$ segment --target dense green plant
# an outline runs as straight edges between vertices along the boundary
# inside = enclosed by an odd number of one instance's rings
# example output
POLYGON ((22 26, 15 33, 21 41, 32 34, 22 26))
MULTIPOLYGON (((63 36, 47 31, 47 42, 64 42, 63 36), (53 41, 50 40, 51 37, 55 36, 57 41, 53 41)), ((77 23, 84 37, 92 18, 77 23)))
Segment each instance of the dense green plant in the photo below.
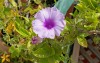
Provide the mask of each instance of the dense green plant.
MULTIPOLYGON (((86 37, 92 35, 93 36, 93 40, 96 40, 93 42, 98 43, 100 42, 99 36, 100 32, 100 18, 99 20, 100 14, 100 3, 99 5, 100 0, 79 0, 79 3, 75 6, 76 10, 75 11, 73 15, 72 13, 72 15, 74 19, 73 19, 70 21, 68 21, 68 25, 72 26, 75 30, 74 34, 75 33, 77 37, 77 39, 79 44, 85 47, 89 46, 88 45, 86 39, 86 37), (73 27, 72 25, 73 23, 73 27)), ((68 29, 70 29, 69 27, 68 29)))
MULTIPOLYGON (((43 8, 47 7, 46 0, 31 0, 24 2, 22 0, 18 0, 16 3, 14 0, 8 0, 10 1, 4 3, 4 0, 1 0, 0 3, 0 35, 2 38, 2 39, 6 44, 9 47, 10 57, 11 62, 16 63, 36 63, 34 62, 41 63, 58 63, 61 61, 66 63, 66 61, 70 60, 69 56, 69 52, 65 52, 69 49, 68 46, 72 44, 76 41, 78 41, 78 42, 81 46, 88 47, 87 41, 86 38, 87 36, 94 35, 93 41, 97 43, 100 42, 99 35, 97 34, 100 34, 100 14, 100 0, 80 0, 78 4, 75 7, 76 9, 74 13, 72 13, 70 14, 74 17, 72 18, 74 19, 66 18, 66 26, 63 32, 62 32, 60 37, 55 37, 55 39, 44 39, 42 43, 38 44, 32 44, 31 41, 33 36, 38 36, 33 32, 32 27, 32 20, 34 20, 34 19, 33 15, 38 11, 43 8)), ((56 0, 55 1, 56 3, 56 0)))
MULTIPOLYGON (((46 0, 43 1, 43 2, 39 0, 30 1, 30 0, 29 1, 23 0, 13 1, 15 0, 8 0, 4 2, 4 0, 1 0, 0 3, 0 31, 2 39, 7 45, 9 47, 10 57, 9 57, 11 61, 11 62, 18 63, 25 63, 23 62, 30 63, 28 62, 33 63, 33 62, 44 63, 53 63, 57 62, 57 63, 61 61, 69 60, 69 59, 66 53, 67 43, 65 40, 67 40, 62 36, 64 35, 63 33, 61 37, 57 37, 53 40, 49 39, 44 39, 42 43, 38 44, 35 44, 37 45, 31 43, 32 37, 34 36, 38 36, 33 32, 32 27, 32 20, 34 20, 34 17, 33 16, 36 12, 45 7, 49 5, 46 4, 46 0)), ((2 58, 3 61, 1 62, 4 62, 4 60, 6 57, 6 55, 3 55, 2 58)), ((6 52, 5 54, 7 54, 6 52)), ((55 1, 56 3, 56 0, 55 1)))

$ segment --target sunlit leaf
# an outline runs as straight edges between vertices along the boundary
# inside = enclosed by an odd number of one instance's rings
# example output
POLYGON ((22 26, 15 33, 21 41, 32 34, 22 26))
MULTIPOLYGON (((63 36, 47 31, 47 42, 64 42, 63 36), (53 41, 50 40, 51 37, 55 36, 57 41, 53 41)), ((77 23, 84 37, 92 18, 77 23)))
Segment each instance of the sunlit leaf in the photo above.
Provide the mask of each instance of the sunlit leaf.
POLYGON ((13 30, 14 32, 14 22, 13 21, 9 21, 11 22, 7 24, 9 25, 6 27, 6 31, 9 35, 13 30))
POLYGON ((29 22, 29 18, 22 16, 26 21, 27 22, 29 22))
POLYGON ((57 56, 52 56, 48 58, 42 58, 38 60, 38 63, 58 63, 56 62, 57 60, 55 57, 57 56), (44 62, 44 60, 45 60, 45 61, 44 62))
POLYGON ((29 36, 29 32, 25 29, 23 27, 19 27, 22 25, 20 24, 16 21, 15 24, 16 29, 15 30, 20 34, 25 37, 28 37, 29 36))
POLYGON ((19 15, 17 10, 15 11, 16 10, 11 10, 10 12, 12 17, 14 17, 19 15))
POLYGON ((4 28, 4 24, 3 21, 0 21, 0 30, 4 28))
POLYGON ((82 46, 84 47, 88 47, 87 40, 83 37, 79 37, 78 35, 77 39, 78 43, 82 46))
POLYGON ((78 10, 74 10, 76 11, 74 13, 70 13, 73 17, 77 16, 78 12, 78 10))
POLYGON ((39 4, 38 7, 39 8, 34 8, 33 10, 30 6, 25 9, 24 12, 30 12, 31 16, 32 15, 38 11, 42 8, 39 4))
POLYGON ((30 40, 27 44, 27 48, 30 49, 31 45, 30 40))
POLYGON ((98 36, 97 36, 93 38, 93 40, 95 44, 99 44, 100 42, 100 37, 98 36))
POLYGON ((9 0, 12 5, 17 8, 17 2, 16 4, 15 0, 9 0))
POLYGON ((52 44, 53 49, 54 47, 55 53, 55 54, 60 55, 62 53, 61 48, 61 46, 57 43, 53 43, 55 44, 52 44))
POLYGON ((0 0, 0 3, 3 3, 4 1, 5 0, 0 0))
POLYGON ((55 3, 58 1, 54 0, 55 3))
POLYGON ((33 1, 37 4, 40 4, 41 2, 41 0, 35 0, 33 1))
POLYGON ((11 52, 11 57, 16 58, 14 57, 19 57, 21 50, 20 48, 16 48, 13 46, 12 45, 9 49, 10 54, 11 52))
POLYGON ((0 10, 3 10, 1 11, 0 11, 1 13, 4 9, 4 7, 2 2, 0 2, 0 10))
POLYGON ((55 54, 55 52, 53 48, 45 45, 44 47, 40 48, 38 48, 35 52, 34 50, 33 55, 39 58, 47 58, 55 54))

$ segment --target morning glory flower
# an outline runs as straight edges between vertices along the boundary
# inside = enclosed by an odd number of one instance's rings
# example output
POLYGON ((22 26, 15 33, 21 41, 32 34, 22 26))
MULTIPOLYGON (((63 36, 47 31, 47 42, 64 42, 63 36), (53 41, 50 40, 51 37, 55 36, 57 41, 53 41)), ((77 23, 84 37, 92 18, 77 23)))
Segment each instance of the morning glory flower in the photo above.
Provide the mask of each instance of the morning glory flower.
POLYGON ((60 36, 61 31, 63 30, 66 23, 65 23, 64 19, 64 15, 55 7, 50 7, 52 8, 49 7, 44 9, 43 9, 36 13, 34 17, 35 17, 35 20, 32 21, 33 31, 37 34, 39 34, 37 35, 41 38, 47 38, 54 39, 56 35, 57 36, 60 36))
POLYGON ((32 44, 37 44, 41 43, 43 39, 39 37, 35 36, 33 37, 32 38, 32 44))

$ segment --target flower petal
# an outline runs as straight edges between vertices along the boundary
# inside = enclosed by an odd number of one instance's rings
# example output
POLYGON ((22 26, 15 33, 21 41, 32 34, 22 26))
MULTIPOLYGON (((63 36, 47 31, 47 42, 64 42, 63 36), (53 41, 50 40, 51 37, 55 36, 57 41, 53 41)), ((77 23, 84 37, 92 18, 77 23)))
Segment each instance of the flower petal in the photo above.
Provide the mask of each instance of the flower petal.
POLYGON ((33 27, 36 26, 42 26, 43 24, 43 22, 37 19, 32 21, 32 25, 33 27))
MULTIPOLYGON (((44 31, 44 28, 41 26, 34 26, 33 29, 34 32, 39 35, 41 34, 42 35, 44 31)), ((40 38, 41 38, 41 37, 40 36, 40 38)))
POLYGON ((62 22, 65 27, 66 25, 66 21, 64 19, 63 22, 62 22))
POLYGON ((55 21, 56 25, 62 27, 63 27, 67 24, 66 23, 63 19, 63 21, 56 20, 58 21, 55 21))
POLYGON ((2 63, 4 63, 6 59, 4 57, 2 60, 2 63))
POLYGON ((53 18, 55 20, 64 20, 64 14, 61 13, 56 7, 52 7, 51 10, 51 18, 53 18))
POLYGON ((10 57, 10 55, 6 55, 6 58, 10 57))
POLYGON ((36 13, 34 17, 37 19, 41 20, 42 21, 46 20, 45 19, 43 16, 41 11, 40 11, 36 13))
POLYGON ((66 25, 66 22, 64 20, 64 15, 55 7, 51 7, 53 8, 46 8, 41 10, 37 13, 35 15, 36 20, 35 20, 32 22, 33 30, 36 34, 39 34, 37 35, 41 38, 47 38, 54 39, 55 35, 58 36, 60 36, 61 31, 63 30, 65 25, 66 25), (52 24, 51 22, 52 20, 52 24))
POLYGON ((55 35, 55 32, 53 28, 52 29, 48 31, 47 39, 48 38, 54 39, 55 35))
POLYGON ((43 9, 38 12, 35 14, 35 18, 41 20, 41 21, 45 21, 46 18, 47 20, 50 16, 50 8, 48 8, 50 7, 43 9))
POLYGON ((55 30, 55 34, 56 36, 60 36, 60 34, 63 29, 62 27, 57 26, 53 29, 55 30))
POLYGON ((36 34, 38 34, 41 39, 43 34, 45 30, 45 29, 42 22, 38 20, 36 20, 32 22, 33 30, 36 34))
POLYGON ((8 58, 5 60, 8 62, 10 62, 10 59, 8 58))

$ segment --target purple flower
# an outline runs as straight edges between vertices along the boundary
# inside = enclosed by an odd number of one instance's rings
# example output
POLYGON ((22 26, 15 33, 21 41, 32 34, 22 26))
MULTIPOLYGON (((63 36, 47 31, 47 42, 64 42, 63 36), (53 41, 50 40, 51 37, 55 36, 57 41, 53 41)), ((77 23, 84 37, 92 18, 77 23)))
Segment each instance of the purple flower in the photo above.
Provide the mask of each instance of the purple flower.
POLYGON ((33 31, 37 34, 39 34, 37 35, 41 38, 49 38, 54 39, 55 35, 58 36, 60 36, 61 31, 64 29, 65 24, 66 24, 64 20, 64 15, 55 7, 51 7, 53 8, 46 8, 41 10, 35 14, 35 20, 32 21, 33 31))
POLYGON ((36 36, 35 35, 32 39, 32 44, 37 44, 41 43, 43 39, 36 36))

